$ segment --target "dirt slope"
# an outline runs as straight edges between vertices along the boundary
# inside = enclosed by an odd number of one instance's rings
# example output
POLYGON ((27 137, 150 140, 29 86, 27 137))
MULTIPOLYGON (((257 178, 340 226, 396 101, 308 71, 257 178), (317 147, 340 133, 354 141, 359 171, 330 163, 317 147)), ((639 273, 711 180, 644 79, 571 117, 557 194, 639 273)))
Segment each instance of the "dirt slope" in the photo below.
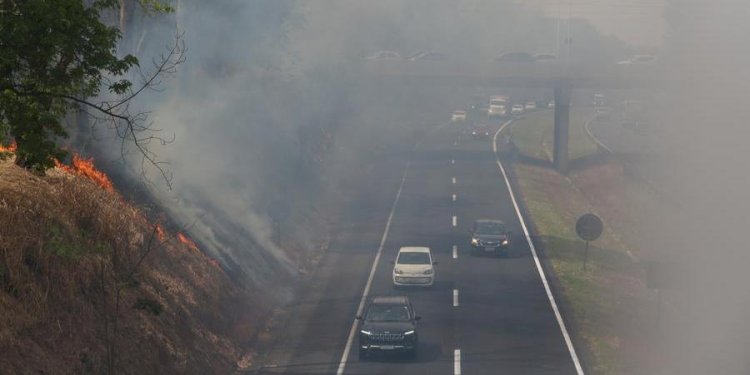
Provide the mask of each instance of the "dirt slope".
POLYGON ((62 169, 53 170, 44 177, 33 175, 7 161, 0 161, 0 374, 67 374, 78 373, 159 374, 175 373, 186 374, 231 373, 258 332, 258 326, 269 314, 257 293, 238 288, 212 259, 149 221, 116 193, 105 190, 88 178, 62 169))

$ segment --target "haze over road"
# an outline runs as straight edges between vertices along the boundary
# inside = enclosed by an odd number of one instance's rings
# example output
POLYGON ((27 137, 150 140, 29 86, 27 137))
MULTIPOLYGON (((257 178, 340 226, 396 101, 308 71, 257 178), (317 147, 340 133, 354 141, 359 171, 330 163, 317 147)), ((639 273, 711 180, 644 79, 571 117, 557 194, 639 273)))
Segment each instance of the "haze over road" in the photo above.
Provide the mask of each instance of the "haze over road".
POLYGON ((398 187, 404 166, 411 161, 370 290, 370 295, 409 295, 420 317, 420 346, 415 360, 411 361, 395 356, 378 356, 366 362, 358 361, 356 354, 356 337, 345 365, 345 374, 452 373, 481 374, 576 374, 576 369, 525 239, 504 181, 501 177, 489 139, 473 139, 463 134, 464 125, 453 124, 440 127, 435 123, 412 153, 399 153, 389 160, 380 160, 373 165, 358 202, 354 202, 348 216, 350 224, 338 231, 336 238, 309 285, 306 299, 294 307, 283 337, 273 345, 260 373, 313 374, 331 374, 338 369, 350 329, 398 187), (429 246, 438 262, 435 287, 429 289, 392 289, 391 263, 400 246, 429 246), (513 233, 513 243, 508 256, 471 256, 467 228, 477 218, 497 218, 505 221, 513 233))

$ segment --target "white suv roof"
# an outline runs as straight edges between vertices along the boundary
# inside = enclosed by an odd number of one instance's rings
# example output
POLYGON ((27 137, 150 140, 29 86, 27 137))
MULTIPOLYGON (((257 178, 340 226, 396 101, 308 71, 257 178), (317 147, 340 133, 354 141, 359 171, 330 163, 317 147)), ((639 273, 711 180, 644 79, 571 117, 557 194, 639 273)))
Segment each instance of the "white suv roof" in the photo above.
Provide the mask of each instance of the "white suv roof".
POLYGON ((399 253, 402 252, 416 252, 429 253, 430 251, 431 250, 427 247, 402 247, 399 249, 399 253))

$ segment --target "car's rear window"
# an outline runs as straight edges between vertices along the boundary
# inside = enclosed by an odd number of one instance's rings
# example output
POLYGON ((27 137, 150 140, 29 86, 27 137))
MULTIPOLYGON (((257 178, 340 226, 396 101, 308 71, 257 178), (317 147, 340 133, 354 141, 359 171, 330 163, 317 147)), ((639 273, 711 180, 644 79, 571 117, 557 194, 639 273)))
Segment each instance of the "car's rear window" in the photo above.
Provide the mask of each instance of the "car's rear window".
POLYGON ((430 258, 428 253, 420 252, 400 252, 396 263, 403 264, 430 264, 430 258))

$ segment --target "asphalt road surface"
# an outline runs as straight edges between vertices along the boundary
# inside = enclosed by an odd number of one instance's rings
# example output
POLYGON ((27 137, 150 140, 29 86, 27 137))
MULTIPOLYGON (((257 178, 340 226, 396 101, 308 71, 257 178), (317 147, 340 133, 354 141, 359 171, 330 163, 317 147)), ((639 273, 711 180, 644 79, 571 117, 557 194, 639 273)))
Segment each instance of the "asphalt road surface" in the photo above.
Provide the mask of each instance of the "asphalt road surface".
POLYGON ((374 160, 361 187, 361 195, 352 201, 331 245, 318 269, 311 277, 302 298, 290 308, 276 339, 256 366, 255 373, 270 374, 531 374, 575 374, 578 370, 541 278, 496 160, 491 138, 475 140, 462 135, 464 125, 448 124, 434 127, 426 133, 412 152, 397 153, 387 160, 374 160), (420 345, 415 360, 391 354, 378 355, 365 361, 358 361, 356 334, 347 357, 343 355, 377 253, 383 248, 374 270, 368 298, 378 295, 408 295, 421 319, 419 325, 420 345), (430 246, 436 261, 436 285, 429 289, 392 289, 391 264, 400 246, 430 246), (503 219, 514 234, 511 249, 505 257, 470 255, 468 230, 473 220, 480 218, 503 219))

